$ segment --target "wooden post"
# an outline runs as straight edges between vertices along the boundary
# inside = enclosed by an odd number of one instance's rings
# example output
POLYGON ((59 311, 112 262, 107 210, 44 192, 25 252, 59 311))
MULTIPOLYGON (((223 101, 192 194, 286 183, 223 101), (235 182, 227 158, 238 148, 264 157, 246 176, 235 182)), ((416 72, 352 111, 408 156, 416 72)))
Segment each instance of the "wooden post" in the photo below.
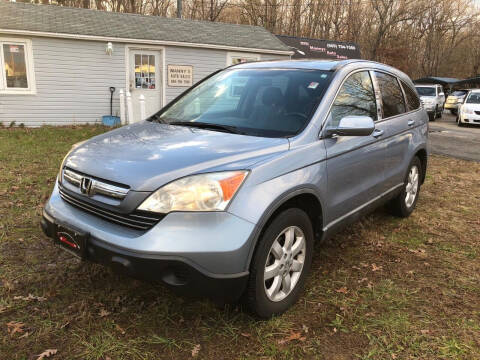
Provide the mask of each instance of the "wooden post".
POLYGON ((126 93, 127 112, 128 114, 128 124, 131 124, 135 122, 133 115, 132 99, 130 91, 127 90, 126 93))
POLYGON ((146 118, 145 105, 145 97, 142 93, 139 97, 140 115, 140 121, 147 119, 146 118))
POLYGON ((119 91, 120 110, 120 120, 122 125, 125 125, 127 122, 125 116, 125 96, 124 91, 125 90, 121 89, 119 91))

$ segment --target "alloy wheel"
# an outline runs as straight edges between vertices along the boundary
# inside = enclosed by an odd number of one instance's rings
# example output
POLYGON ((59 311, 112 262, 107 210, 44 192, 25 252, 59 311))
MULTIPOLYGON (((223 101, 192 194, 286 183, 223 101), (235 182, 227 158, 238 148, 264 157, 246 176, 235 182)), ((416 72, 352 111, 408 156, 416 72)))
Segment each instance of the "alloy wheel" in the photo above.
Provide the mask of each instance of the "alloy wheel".
POLYGON ((412 166, 409 173, 407 181, 405 201, 407 208, 410 208, 414 203, 417 196, 419 180, 419 171, 417 166, 412 166))
POLYGON ((265 264, 264 275, 264 286, 265 292, 269 300, 276 302, 283 300, 290 294, 297 284, 302 273, 305 261, 306 249, 306 240, 303 232, 298 226, 290 226, 283 230, 276 238, 271 247, 265 264))

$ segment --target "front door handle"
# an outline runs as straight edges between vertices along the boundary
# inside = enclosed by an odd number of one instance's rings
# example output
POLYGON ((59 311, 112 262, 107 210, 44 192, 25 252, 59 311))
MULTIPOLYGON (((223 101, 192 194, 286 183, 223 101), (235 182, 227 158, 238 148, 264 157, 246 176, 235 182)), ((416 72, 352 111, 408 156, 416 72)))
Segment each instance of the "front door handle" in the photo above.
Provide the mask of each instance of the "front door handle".
POLYGON ((373 137, 377 138, 383 135, 384 133, 384 131, 379 129, 375 129, 372 135, 373 137))
POLYGON ((407 126, 412 126, 416 123, 415 122, 414 120, 409 120, 407 124, 409 125, 407 126))

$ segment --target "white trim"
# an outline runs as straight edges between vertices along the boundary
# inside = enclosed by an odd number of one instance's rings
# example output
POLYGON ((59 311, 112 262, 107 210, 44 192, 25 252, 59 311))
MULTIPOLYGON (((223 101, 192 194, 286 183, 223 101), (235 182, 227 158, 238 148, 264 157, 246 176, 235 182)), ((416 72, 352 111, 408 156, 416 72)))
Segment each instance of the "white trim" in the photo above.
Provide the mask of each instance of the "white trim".
POLYGON ((245 52, 227 52, 226 61, 226 66, 230 66, 234 64, 232 62, 233 58, 238 58, 240 57, 252 59, 254 61, 258 61, 261 59, 261 55, 257 53, 245 52))
POLYGON ((0 75, 0 94, 5 95, 36 95, 36 83, 34 67, 34 62, 32 46, 32 41, 29 39, 0 37, 0 69, 2 69, 0 75), (5 67, 4 62, 3 47, 3 43, 15 45, 20 45, 24 46, 25 60, 27 80, 28 88, 7 88, 5 74, 3 70, 5 67))
POLYGON ((153 40, 111 37, 73 34, 54 33, 35 31, 22 30, 0 29, 0 33, 20 35, 39 36, 45 37, 75 39, 83 40, 119 42, 139 44, 162 45, 190 47, 200 48, 219 49, 235 51, 241 51, 265 54, 294 55, 294 51, 287 51, 267 49, 250 48, 246 48, 224 45, 204 44, 184 42, 153 40))
POLYGON ((161 104, 160 108, 164 107, 166 103, 166 75, 165 52, 166 50, 164 46, 157 46, 153 45, 149 46, 145 46, 125 45, 125 87, 126 91, 130 91, 130 67, 129 69, 130 63, 130 52, 133 50, 147 50, 160 51, 160 56, 162 63, 161 76, 160 74, 162 87, 161 89, 162 93, 161 97, 161 104))

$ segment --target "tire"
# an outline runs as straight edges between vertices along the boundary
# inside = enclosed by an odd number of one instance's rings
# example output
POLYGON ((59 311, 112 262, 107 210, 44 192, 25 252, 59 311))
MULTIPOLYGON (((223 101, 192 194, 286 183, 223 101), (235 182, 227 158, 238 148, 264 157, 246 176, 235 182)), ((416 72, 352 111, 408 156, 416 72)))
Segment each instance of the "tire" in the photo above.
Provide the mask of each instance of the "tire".
POLYGON ((437 118, 441 119, 443 115, 443 107, 442 110, 440 110, 437 114, 437 118))
POLYGON ((401 193, 397 197, 393 199, 389 202, 388 206, 393 215, 404 218, 408 217, 414 210, 419 197, 420 189, 420 182, 422 178, 422 165, 420 160, 416 155, 412 160, 409 166, 404 182, 401 193), (411 178, 412 172, 415 167, 417 169, 416 174, 416 182, 411 178), (412 179, 414 184, 409 186, 412 181, 412 179), (415 187, 415 190, 412 189, 412 185, 415 187), (414 199, 411 198, 414 192, 414 199))
POLYGON ((301 293, 312 262, 314 234, 311 222, 307 214, 298 208, 290 208, 280 213, 267 227, 259 241, 252 260, 249 280, 246 292, 246 299, 247 305, 251 311, 261 318, 268 318, 283 313, 297 301, 301 293), (287 234, 293 235, 293 252, 284 251, 287 234), (269 279, 265 280, 265 271, 269 267, 272 274, 277 274, 269 279), (284 289, 287 282, 287 273, 291 286, 290 291, 286 293, 284 289), (298 255, 292 256, 297 248, 298 255), (303 232, 303 245, 300 239, 303 232), (292 270, 295 266, 299 271, 292 270), (299 265, 303 260, 303 267, 299 265), (277 246, 273 247, 275 242, 277 246))
POLYGON ((430 113, 428 114, 429 118, 429 121, 435 121, 436 115, 436 113, 430 113))
POLYGON ((458 127, 463 127, 464 125, 459 118, 457 122, 458 127))
POLYGON ((450 112, 452 115, 457 115, 457 113, 458 113, 456 109, 451 109, 450 112))

